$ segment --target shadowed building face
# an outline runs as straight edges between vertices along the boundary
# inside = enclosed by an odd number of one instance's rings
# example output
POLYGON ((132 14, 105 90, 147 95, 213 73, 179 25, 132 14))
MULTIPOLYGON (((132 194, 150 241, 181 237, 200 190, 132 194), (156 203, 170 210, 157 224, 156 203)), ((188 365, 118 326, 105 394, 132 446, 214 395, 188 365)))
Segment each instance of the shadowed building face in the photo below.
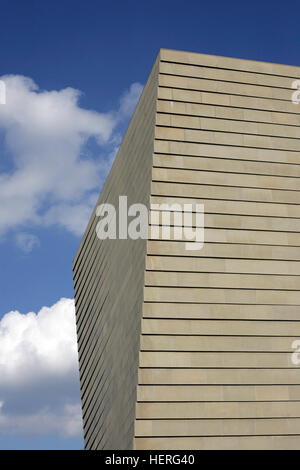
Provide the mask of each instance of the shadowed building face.
POLYGON ((73 264, 85 445, 89 449, 294 449, 300 448, 300 370, 295 353, 300 332, 300 107, 295 101, 294 82, 300 78, 300 68, 289 66, 167 50, 159 53, 97 205, 107 203, 118 207, 119 195, 127 195, 128 204, 142 203, 149 209, 152 204, 204 204, 204 246, 198 250, 186 250, 185 239, 98 239, 96 229, 99 219, 95 208, 73 264))

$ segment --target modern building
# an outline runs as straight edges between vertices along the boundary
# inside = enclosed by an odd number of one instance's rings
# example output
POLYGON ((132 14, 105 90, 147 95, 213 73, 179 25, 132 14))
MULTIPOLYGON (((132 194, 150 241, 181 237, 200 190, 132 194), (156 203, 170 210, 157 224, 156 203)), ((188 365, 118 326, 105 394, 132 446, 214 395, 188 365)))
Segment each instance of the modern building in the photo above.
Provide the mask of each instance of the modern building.
POLYGON ((127 195, 129 204, 192 203, 203 203, 205 212, 205 244, 201 250, 186 250, 184 240, 150 239, 99 239, 96 230, 99 219, 95 208, 73 263, 85 445, 86 449, 300 449, 300 369, 297 352, 300 347, 300 105, 292 101, 300 74, 299 67, 161 49, 159 53, 97 204, 110 203, 117 207, 119 195, 127 195))

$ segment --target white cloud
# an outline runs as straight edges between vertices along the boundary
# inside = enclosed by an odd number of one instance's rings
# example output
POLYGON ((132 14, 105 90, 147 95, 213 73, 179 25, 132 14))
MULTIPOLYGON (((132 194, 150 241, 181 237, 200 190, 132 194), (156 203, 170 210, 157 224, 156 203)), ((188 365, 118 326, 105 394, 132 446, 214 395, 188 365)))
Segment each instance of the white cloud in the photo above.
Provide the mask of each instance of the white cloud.
POLYGON ((86 228, 90 215, 97 201, 99 195, 96 193, 92 193, 81 203, 76 204, 68 203, 60 203, 53 206, 48 210, 44 217, 44 223, 46 226, 55 224, 59 224, 74 234, 80 236, 86 228))
POLYGON ((138 83, 133 83, 127 92, 122 95, 120 102, 120 111, 124 116, 129 117, 131 116, 138 101, 143 89, 142 85, 138 83))
POLYGON ((44 307, 36 314, 32 312, 25 314, 15 311, 7 313, 0 322, 0 433, 11 434, 44 434, 57 433, 63 436, 74 436, 82 434, 81 411, 79 393, 79 380, 75 320, 75 309, 73 300, 63 298, 51 307, 44 307))
POLYGON ((38 237, 32 234, 27 233, 23 232, 21 232, 16 235, 15 240, 18 247, 25 253, 30 253, 33 249, 35 247, 40 245, 40 243, 38 237))
POLYGON ((8 159, 7 170, 0 173, 0 235, 5 234, 8 230, 21 228, 27 225, 41 225, 58 224, 77 235, 81 234, 86 225, 92 209, 94 200, 106 175, 116 151, 116 143, 119 139, 118 125, 128 119, 134 108, 142 90, 142 86, 136 82, 121 96, 119 110, 103 113, 84 109, 79 106, 80 91, 71 88, 55 91, 41 91, 30 78, 13 75, 0 77, 6 83, 6 105, 0 106, 0 130, 4 135, 4 162, 8 159), (94 152, 107 154, 105 159, 87 155, 86 146, 93 138, 94 152))

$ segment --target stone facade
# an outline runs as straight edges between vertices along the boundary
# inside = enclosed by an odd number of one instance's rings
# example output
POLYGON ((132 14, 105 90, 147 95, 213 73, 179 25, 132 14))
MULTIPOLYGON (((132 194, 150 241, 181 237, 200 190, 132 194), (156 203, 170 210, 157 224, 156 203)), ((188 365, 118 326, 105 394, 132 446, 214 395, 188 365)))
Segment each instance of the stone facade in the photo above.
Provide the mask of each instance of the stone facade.
POLYGON ((94 211, 73 264, 85 443, 87 449, 295 449, 300 448, 300 367, 292 363, 293 341, 300 338, 300 106, 292 102, 292 82, 300 78, 300 67, 289 66, 161 49, 97 205, 103 202, 117 203, 119 195, 127 195, 129 204, 136 203, 203 203, 205 210, 205 245, 201 251, 186 251, 183 241, 158 240, 99 240, 96 235, 97 218, 94 211))

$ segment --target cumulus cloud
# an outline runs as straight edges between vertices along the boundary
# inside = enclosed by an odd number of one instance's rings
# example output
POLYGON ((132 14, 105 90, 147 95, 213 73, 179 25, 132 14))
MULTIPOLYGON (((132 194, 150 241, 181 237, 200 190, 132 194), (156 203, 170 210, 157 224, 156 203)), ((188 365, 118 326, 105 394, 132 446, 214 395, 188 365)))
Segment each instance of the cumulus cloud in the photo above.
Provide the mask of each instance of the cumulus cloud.
POLYGON ((78 359, 77 355, 74 300, 63 298, 51 307, 43 307, 37 314, 33 312, 22 314, 17 311, 12 311, 3 316, 0 323, 0 434, 13 434, 38 435, 56 433, 66 437, 82 435, 82 424, 79 389, 78 359))
POLYGON ((2 161, 0 176, 0 236, 13 229, 21 230, 23 226, 58 224, 77 235, 82 233, 87 223, 97 195, 116 152, 119 135, 118 126, 130 116, 142 91, 142 86, 136 82, 120 97, 119 109, 104 113, 83 109, 79 104, 80 92, 72 88, 48 91, 40 90, 35 82, 28 77, 10 75, 1 77, 6 86, 6 104, 0 107, 0 131, 3 136, 2 161), (93 145, 93 153, 86 150, 90 141, 93 145))

